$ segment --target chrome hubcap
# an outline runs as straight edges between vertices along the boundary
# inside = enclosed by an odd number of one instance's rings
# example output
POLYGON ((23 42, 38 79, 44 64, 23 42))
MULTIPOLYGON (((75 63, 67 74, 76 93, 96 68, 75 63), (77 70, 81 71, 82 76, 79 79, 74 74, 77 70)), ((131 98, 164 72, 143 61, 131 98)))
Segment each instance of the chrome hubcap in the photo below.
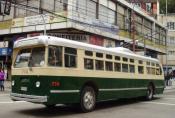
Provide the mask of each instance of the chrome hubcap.
POLYGON ((90 108, 94 107, 95 102, 95 98, 92 92, 89 91, 85 93, 83 99, 83 103, 86 109, 92 109, 90 108))

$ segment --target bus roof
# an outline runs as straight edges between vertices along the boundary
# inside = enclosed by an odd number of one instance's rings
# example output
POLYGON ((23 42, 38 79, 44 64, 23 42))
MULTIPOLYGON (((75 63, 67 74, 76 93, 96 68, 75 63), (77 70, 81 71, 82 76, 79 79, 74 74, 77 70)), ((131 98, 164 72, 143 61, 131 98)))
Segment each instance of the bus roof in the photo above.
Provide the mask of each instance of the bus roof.
POLYGON ((126 48, 121 47, 109 48, 98 46, 90 44, 80 42, 67 39, 61 38, 50 36, 35 36, 37 37, 33 37, 22 39, 15 41, 14 48, 24 47, 28 46, 41 45, 55 45, 69 47, 77 48, 86 50, 90 51, 94 51, 103 53, 119 55, 131 58, 137 58, 143 60, 147 60, 157 62, 159 63, 160 62, 156 59, 149 57, 139 55, 134 53, 130 50, 126 48))

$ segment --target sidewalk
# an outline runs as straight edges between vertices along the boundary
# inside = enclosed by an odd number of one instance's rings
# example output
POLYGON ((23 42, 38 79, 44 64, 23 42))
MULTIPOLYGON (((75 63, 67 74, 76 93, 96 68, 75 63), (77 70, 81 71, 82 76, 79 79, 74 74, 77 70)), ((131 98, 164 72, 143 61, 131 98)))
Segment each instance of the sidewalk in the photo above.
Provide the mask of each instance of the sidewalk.
POLYGON ((11 81, 7 81, 7 79, 4 83, 4 88, 5 86, 4 91, 0 91, 0 95, 2 93, 10 93, 11 91, 11 81))

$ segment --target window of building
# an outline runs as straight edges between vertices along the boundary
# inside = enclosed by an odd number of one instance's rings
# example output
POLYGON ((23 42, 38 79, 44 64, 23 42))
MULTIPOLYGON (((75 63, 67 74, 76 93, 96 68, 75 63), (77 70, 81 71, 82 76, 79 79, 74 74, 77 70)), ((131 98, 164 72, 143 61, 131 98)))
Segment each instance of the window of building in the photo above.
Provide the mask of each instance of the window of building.
POLYGON ((167 26, 169 30, 175 30, 175 22, 167 22, 167 26))
POLYGON ((108 8, 106 6, 100 5, 99 6, 99 20, 103 22, 108 22, 108 8))
POLYGON ((50 46, 49 45, 48 56, 48 65, 51 66, 62 66, 62 47, 50 46))
POLYGON ((138 73, 140 74, 144 74, 144 67, 142 66, 138 66, 138 73))
POLYGON ((96 9, 97 3, 97 2, 93 0, 87 0, 87 15, 89 18, 93 18, 96 19, 96 16, 97 12, 96 14, 97 9, 96 11, 97 7, 96 9))
POLYGON ((84 61, 84 68, 87 69, 93 70, 94 68, 93 59, 89 59, 85 58, 84 61))
POLYGON ((109 71, 113 71, 113 63, 108 61, 105 62, 106 70, 109 71))
POLYGON ((128 72, 128 64, 122 64, 122 72, 128 72))
POLYGON ((118 4, 117 7, 117 24, 119 27, 119 28, 124 30, 125 28, 125 8, 122 6, 118 4))
POLYGON ((104 70, 104 61, 100 60, 96 60, 95 62, 96 68, 96 70, 104 70))
POLYGON ((135 66, 133 65, 129 65, 130 73, 135 73, 135 66))
MULTIPOLYGON (((58 12, 67 11, 68 1, 69 0, 55 0, 55 4, 54 2, 55 6, 56 7, 54 7, 56 12, 58 12)), ((50 7, 50 5, 49 6, 50 3, 46 5, 49 5, 48 7, 50 7)), ((48 0, 44 0, 47 2, 48 3, 48 0)))
POLYGON ((91 51, 85 51, 85 55, 88 56, 93 56, 93 52, 91 51))
POLYGON ((114 63, 114 70, 120 72, 121 72, 121 63, 114 63))
POLYGON ((65 63, 65 67, 70 67, 74 68, 77 67, 77 50, 74 48, 65 47, 65 52, 64 57, 65 63))

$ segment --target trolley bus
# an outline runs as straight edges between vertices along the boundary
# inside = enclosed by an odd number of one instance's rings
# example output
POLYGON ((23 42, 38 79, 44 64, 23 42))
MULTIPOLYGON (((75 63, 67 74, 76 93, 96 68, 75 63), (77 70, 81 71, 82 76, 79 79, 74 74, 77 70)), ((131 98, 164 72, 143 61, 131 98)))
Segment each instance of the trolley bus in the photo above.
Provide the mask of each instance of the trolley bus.
POLYGON ((93 45, 70 40, 66 39, 48 36, 38 36, 36 37, 28 38, 16 41, 14 45, 13 57, 12 72, 12 85, 11 100, 19 100, 42 104, 48 107, 53 106, 57 104, 70 104, 79 103, 80 107, 83 112, 88 112, 94 110, 97 102, 110 100, 114 100, 122 98, 131 98, 135 97, 144 96, 149 100, 151 100, 155 94, 162 94, 164 90, 164 77, 161 64, 158 60, 148 57, 137 55, 128 49, 119 47, 113 48, 107 48, 93 45))

